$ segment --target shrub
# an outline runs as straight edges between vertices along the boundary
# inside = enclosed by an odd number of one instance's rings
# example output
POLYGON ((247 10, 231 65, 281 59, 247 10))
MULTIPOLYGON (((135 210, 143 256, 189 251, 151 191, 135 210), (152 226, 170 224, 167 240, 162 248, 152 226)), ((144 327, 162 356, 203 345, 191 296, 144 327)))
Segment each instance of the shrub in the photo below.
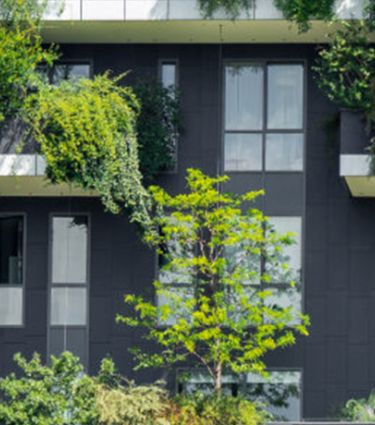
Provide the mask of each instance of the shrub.
POLYGON ((359 422, 375 422, 375 392, 372 392, 367 399, 352 399, 347 402, 344 407, 340 413, 340 418, 348 421, 359 422))
POLYGON ((97 416, 95 405, 95 389, 92 379, 83 374, 83 368, 76 357, 69 353, 63 353, 60 358, 51 357, 51 366, 42 365, 40 356, 35 354, 29 362, 19 354, 15 355, 15 361, 22 371, 19 377, 13 373, 0 380, 0 423, 7 425, 77 425, 95 425, 97 416))
POLYGON ((306 32, 310 27, 310 19, 329 21, 333 16, 333 7, 335 0, 273 0, 277 8, 282 11, 284 17, 288 20, 296 23, 300 32, 306 32))
POLYGON ((263 411, 258 405, 242 398, 220 395, 222 396, 211 396, 197 393, 190 396, 177 397, 175 402, 171 403, 167 411, 167 418, 171 425, 260 425, 270 420, 271 416, 263 411))
POLYGON ((153 180, 159 172, 170 170, 175 166, 176 152, 176 144, 179 138, 181 118, 180 117, 180 100, 177 91, 172 87, 168 88, 164 88, 160 82, 151 80, 137 84, 134 89, 140 104, 140 111, 137 121, 136 130, 139 149, 140 170, 145 181, 149 182, 153 180))
POLYGON ((319 86, 329 98, 340 106, 352 109, 369 110, 372 105, 371 92, 370 88, 374 77, 375 61, 375 49, 369 45, 368 38, 368 32, 364 22, 354 23, 342 22, 343 28, 335 32, 329 46, 320 50, 318 59, 314 69, 316 73, 316 79, 319 86))

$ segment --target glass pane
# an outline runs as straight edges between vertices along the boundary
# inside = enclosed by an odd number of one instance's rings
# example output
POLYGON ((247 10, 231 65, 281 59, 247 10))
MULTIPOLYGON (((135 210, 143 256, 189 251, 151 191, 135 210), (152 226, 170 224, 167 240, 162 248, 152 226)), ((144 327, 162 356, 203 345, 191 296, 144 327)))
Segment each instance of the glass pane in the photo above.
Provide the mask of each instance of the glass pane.
POLYGON ((283 235, 289 232, 293 233, 294 244, 283 246, 283 250, 279 262, 272 264, 266 263, 266 270, 271 276, 272 283, 287 283, 294 279, 296 282, 300 282, 301 259, 302 249, 301 242, 302 222, 301 217, 270 217, 269 222, 278 234, 283 235), (285 269, 283 266, 284 262, 288 264, 289 268, 285 269))
POLYGON ((268 379, 251 373, 247 375, 247 382, 245 396, 251 400, 256 400, 267 405, 266 410, 273 414, 275 420, 282 421, 299 421, 301 418, 301 372, 297 371, 270 371, 268 379))
POLYGON ((52 288, 51 295, 51 325, 86 325, 86 318, 87 302, 86 298, 87 292, 85 288, 62 288, 52 288))
POLYGON ((259 134, 225 134, 224 161, 225 171, 262 171, 262 136, 259 134))
POLYGON ((266 170, 271 171, 302 171, 303 167, 303 134, 267 134, 266 139, 266 170))
POLYGON ((302 301, 301 288, 297 287, 291 288, 273 288, 272 295, 271 295, 265 299, 265 304, 276 311, 284 309, 291 308, 291 320, 287 323, 291 325, 299 324, 301 321, 299 315, 302 311, 302 301))
POLYGON ((74 217, 53 217, 53 224, 52 261, 52 283, 86 283, 87 279, 87 247, 88 225, 88 220, 87 216, 78 216, 74 217))
POLYGON ((11 326, 22 325, 23 298, 23 288, 16 288, 0 287, 0 326, 11 326))
POLYGON ((262 67, 258 65, 253 65, 240 64, 227 66, 225 70, 225 126, 226 130, 261 130, 263 126, 263 76, 264 72, 262 67))
POLYGON ((237 246, 226 246, 224 255, 227 261, 226 266, 226 271, 230 276, 234 274, 242 279, 242 284, 260 284, 261 266, 261 259, 260 254, 252 253, 251 246, 247 246, 244 244, 237 246))
POLYGON ((64 80, 71 80, 76 81, 82 78, 90 78, 90 64, 82 64, 66 63, 64 64, 58 64, 54 66, 52 76, 52 83, 55 84, 64 80))
POLYGON ((303 125, 303 65, 287 65, 268 65, 268 96, 267 111, 268 109, 267 125, 268 129, 301 129, 303 125))
POLYGON ((0 284, 22 284, 23 274, 23 217, 16 216, 14 217, 0 217, 0 284))
MULTIPOLYGON (((178 312, 178 314, 168 314, 168 317, 165 319, 159 316, 159 324, 166 326, 170 326, 175 324, 178 319, 183 318, 188 321, 191 318, 192 310, 183 304, 193 297, 192 289, 187 286, 180 287, 166 286, 164 288, 165 292, 157 295, 157 303, 158 309, 166 305, 170 306, 172 311, 178 312)), ((162 312, 161 310, 160 314, 161 316, 162 312)))
POLYGON ((174 63, 162 63, 161 68, 161 79, 163 87, 167 88, 172 86, 173 88, 176 84, 176 64, 174 63))

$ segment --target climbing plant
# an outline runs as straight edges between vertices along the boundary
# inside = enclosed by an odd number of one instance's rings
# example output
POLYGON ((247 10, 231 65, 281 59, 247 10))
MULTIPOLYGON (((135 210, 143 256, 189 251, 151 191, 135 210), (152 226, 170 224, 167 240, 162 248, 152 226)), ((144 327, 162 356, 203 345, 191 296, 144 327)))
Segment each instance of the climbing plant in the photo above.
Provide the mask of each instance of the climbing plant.
POLYGON ((139 82, 134 89, 140 104, 140 112, 138 117, 136 126, 139 151, 140 169, 145 182, 149 182, 153 180, 160 171, 172 170, 175 164, 177 144, 179 137, 181 125, 180 106, 180 101, 178 93, 174 87, 164 88, 160 82, 152 80, 139 82))
POLYGON ((131 220, 145 227, 148 223, 148 213, 147 208, 148 196, 142 184, 142 176, 140 172, 135 131, 136 121, 139 109, 139 104, 131 88, 118 85, 123 76, 111 79, 106 73, 91 80, 65 81, 58 85, 43 85, 37 93, 28 99, 28 112, 29 122, 34 138, 39 144, 47 162, 47 177, 54 183, 67 182, 86 189, 91 189, 98 192, 106 208, 113 213, 117 213, 124 209, 129 211, 131 220))

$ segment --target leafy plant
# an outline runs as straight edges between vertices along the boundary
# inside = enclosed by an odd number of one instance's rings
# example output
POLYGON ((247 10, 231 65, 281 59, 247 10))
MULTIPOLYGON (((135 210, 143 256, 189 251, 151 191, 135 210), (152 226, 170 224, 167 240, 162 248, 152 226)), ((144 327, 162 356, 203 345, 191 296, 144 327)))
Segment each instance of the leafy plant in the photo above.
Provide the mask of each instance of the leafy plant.
POLYGON ((46 2, 39 2, 35 0, 5 0, 1 1, 0 20, 0 122, 18 116, 22 110, 26 98, 31 91, 35 89, 40 81, 37 66, 42 63, 51 64, 56 57, 56 52, 53 48, 45 49, 42 44, 42 39, 39 32, 39 21, 45 8, 46 2))
POLYGON ((271 416, 264 411, 256 404, 240 397, 233 397, 221 395, 220 397, 215 395, 211 396, 205 395, 201 393, 196 393, 189 396, 180 396, 176 398, 175 402, 170 404, 166 416, 171 425, 261 425, 272 419, 271 416))
POLYGON ((35 354, 29 362, 19 354, 15 355, 15 361, 22 371, 19 377, 13 373, 0 380, 0 422, 6 425, 74 425, 78 423, 82 425, 95 425, 97 414, 95 406, 95 388, 91 379, 83 374, 83 369, 78 359, 69 353, 63 353, 60 358, 51 357, 51 366, 42 365, 40 356, 35 354))
POLYGON ((173 169, 175 164, 177 143, 179 136, 181 124, 179 95, 174 87, 165 88, 157 81, 142 81, 136 85, 134 90, 140 104, 140 111, 137 121, 136 129, 139 151, 140 169, 145 182, 149 182, 153 180, 159 172, 173 169))
POLYGON ((205 368, 214 382, 216 393, 221 391, 223 369, 236 373, 247 372, 266 374, 263 358, 266 353, 295 343, 295 334, 307 335, 308 317, 297 312, 291 307, 282 307, 270 296, 277 297, 280 290, 265 287, 276 275, 286 283, 290 283, 290 292, 297 291, 298 285, 282 256, 283 247, 293 243, 292 234, 278 235, 269 225, 267 219, 260 210, 252 208, 243 212, 241 208, 255 200, 262 192, 251 192, 241 195, 220 192, 219 187, 227 181, 227 176, 213 178, 206 176, 200 170, 189 169, 187 176, 188 193, 172 196, 159 187, 151 187, 150 192, 156 207, 156 214, 153 220, 154 227, 161 230, 145 238, 155 248, 165 263, 161 267, 158 281, 154 283, 158 298, 166 301, 159 307, 139 296, 127 295, 124 302, 133 308, 129 314, 117 317, 118 321, 132 327, 143 327, 146 331, 146 338, 157 343, 158 351, 149 353, 133 349, 139 367, 159 367, 187 361, 196 361, 205 368), (260 269, 261 257, 267 263, 266 271, 260 269))
POLYGON ((339 415, 341 419, 348 421, 357 422, 375 422, 375 392, 372 392, 367 399, 352 399, 347 402, 344 407, 341 411, 339 415))
POLYGON ((333 15, 333 7, 336 0, 274 0, 275 6, 282 12, 284 17, 288 20, 296 23, 300 32, 305 32, 309 30, 311 25, 310 23, 311 19, 328 21, 332 19, 333 15))
POLYGON ((107 209, 115 214, 126 208, 130 212, 131 220, 146 228, 149 221, 147 208, 148 196, 142 184, 142 177, 140 173, 135 128, 139 104, 131 88, 121 87, 118 83, 122 76, 112 79, 105 75, 100 75, 91 80, 83 79, 73 82, 68 80, 56 86, 46 85, 42 86, 38 93, 28 99, 28 110, 29 122, 35 139, 40 145, 47 162, 47 177, 54 183, 66 182, 97 191, 107 209))
POLYGON ((203 14, 207 18, 211 17, 215 12, 219 10, 223 10, 226 14, 230 16, 234 19, 240 15, 241 11, 248 11, 255 6, 255 0, 198 0, 199 6, 203 14))
POLYGON ((320 50, 317 62, 313 69, 316 71, 316 80, 318 85, 329 98, 340 106, 352 109, 369 110, 372 105, 371 92, 370 88, 374 77, 375 61, 375 49, 368 43, 368 32, 364 22, 342 22, 343 28, 336 31, 331 37, 331 41, 329 46, 320 50))

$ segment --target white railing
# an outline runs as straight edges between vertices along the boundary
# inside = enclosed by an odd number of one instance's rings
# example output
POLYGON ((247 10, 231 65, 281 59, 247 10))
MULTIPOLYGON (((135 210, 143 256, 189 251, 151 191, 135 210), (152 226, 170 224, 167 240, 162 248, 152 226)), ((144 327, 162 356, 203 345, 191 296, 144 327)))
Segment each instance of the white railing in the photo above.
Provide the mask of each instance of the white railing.
MULTIPOLYGON (((196 20, 202 19, 197 0, 64 0, 64 11, 59 14, 61 0, 49 0, 49 10, 46 15, 46 20, 90 21, 109 20, 121 21, 196 20)), ((272 0, 256 0, 256 4, 254 8, 247 13, 242 13, 239 19, 255 19, 259 20, 276 19, 282 19, 282 14, 274 5, 272 0)), ((336 0, 335 10, 338 17, 342 19, 360 19, 363 15, 363 7, 366 0, 336 0)), ((216 13, 212 19, 229 19, 222 13, 216 13)))

